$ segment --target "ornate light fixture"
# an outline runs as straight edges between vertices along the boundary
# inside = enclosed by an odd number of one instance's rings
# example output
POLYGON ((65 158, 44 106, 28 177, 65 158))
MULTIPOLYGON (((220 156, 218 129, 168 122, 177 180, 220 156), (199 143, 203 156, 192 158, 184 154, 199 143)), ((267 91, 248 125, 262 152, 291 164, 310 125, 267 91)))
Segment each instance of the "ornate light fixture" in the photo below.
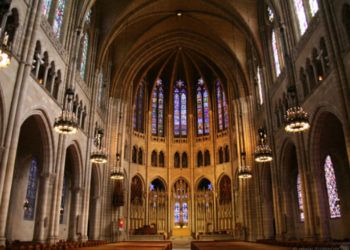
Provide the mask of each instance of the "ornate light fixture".
POLYGON ((267 135, 265 129, 261 128, 260 127, 258 131, 259 135, 259 143, 256 148, 254 155, 255 156, 254 158, 256 162, 261 163, 268 162, 272 161, 273 157, 272 155, 272 151, 270 147, 267 143, 266 141, 267 135))
POLYGON ((246 165, 246 161, 245 158, 246 154, 245 152, 241 152, 241 159, 242 163, 240 164, 242 164, 240 168, 239 169, 238 174, 238 178, 241 179, 247 179, 252 178, 252 174, 251 169, 250 167, 246 165))
POLYGON ((120 159, 120 155, 118 152, 116 155, 116 164, 114 168, 113 168, 111 172, 110 177, 113 180, 122 180, 124 179, 124 175, 121 168, 120 159))
POLYGON ((96 150, 93 151, 90 157, 90 160, 92 163, 101 164, 107 163, 107 155, 106 151, 102 146, 102 141, 104 134, 104 132, 102 128, 96 128, 95 140, 96 150))
POLYGON ((78 126, 77 119, 74 112, 73 111, 73 104, 74 92, 71 88, 67 88, 69 89, 66 89, 63 106, 61 114, 56 118, 54 124, 54 128, 58 133, 65 134, 73 134, 77 132, 78 126))
POLYGON ((2 68, 6 67, 10 64, 11 60, 11 56, 9 48, 9 35, 5 30, 6 23, 8 18, 11 14, 11 11, 7 11, 3 16, 2 21, 1 19, 0 34, 0 68, 2 68))
POLYGON ((285 118, 285 131, 291 133, 295 133, 302 132, 310 128, 309 117, 308 113, 304 111, 302 107, 298 105, 298 102, 296 96, 296 91, 295 86, 290 86, 288 89, 288 94, 291 98, 292 101, 294 101, 296 105, 291 107, 286 111, 285 118))

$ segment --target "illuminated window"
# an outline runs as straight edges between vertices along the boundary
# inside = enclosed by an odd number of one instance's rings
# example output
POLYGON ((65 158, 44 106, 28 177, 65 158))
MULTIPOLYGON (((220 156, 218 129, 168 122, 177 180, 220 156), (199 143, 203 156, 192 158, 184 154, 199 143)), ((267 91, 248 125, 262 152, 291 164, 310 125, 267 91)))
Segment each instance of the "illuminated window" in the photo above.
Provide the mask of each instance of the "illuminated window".
POLYGON ((318 1, 316 0, 309 0, 309 3, 311 15, 312 17, 315 16, 315 15, 318 11, 319 10, 318 1))
POLYGON ((294 4, 294 6, 297 18, 299 29, 300 34, 303 35, 308 27, 308 23, 306 17, 305 9, 304 7, 303 0, 293 0, 294 4))
POLYGON ((87 67, 88 56, 89 40, 89 36, 87 32, 85 32, 85 33, 82 40, 81 60, 80 65, 80 75, 82 79, 85 79, 86 77, 87 67))
POLYGON ((257 79, 258 95, 258 100, 260 105, 262 105, 264 101, 263 98, 263 92, 262 79, 261 70, 258 66, 257 71, 257 79))
POLYGON ((204 87, 204 83, 203 79, 199 79, 198 81, 197 88, 197 134, 200 135, 204 135, 209 134, 209 107, 208 92, 205 86, 204 87))
POLYGON ((178 202, 176 202, 174 208, 174 223, 176 224, 180 223, 180 203, 178 202))
POLYGON ((273 30, 272 33, 272 44, 273 56, 275 68, 275 73, 277 77, 280 75, 281 71, 280 55, 279 44, 278 44, 275 30, 273 30))
POLYGON ((53 30, 57 38, 60 38, 61 34, 62 27, 63 23, 64 13, 65 12, 66 0, 58 0, 58 2, 57 7, 53 24, 53 30))
POLYGON ((298 174, 297 179, 297 191, 298 201, 298 205, 299 211, 300 221, 304 221, 304 210, 302 194, 302 183, 300 174, 298 174))
POLYGON ((337 189, 337 186, 335 173, 332 161, 330 156, 328 155, 325 160, 324 167, 325 176, 327 192, 328 196, 328 200, 330 212, 330 217, 333 218, 340 218, 341 216, 340 201, 337 189))
POLYGON ((24 219, 27 220, 33 220, 34 218, 35 212, 36 198, 38 182, 38 164, 36 159, 32 159, 31 164, 29 171, 28 181, 27 185, 26 198, 25 203, 26 201, 26 208, 24 212, 24 219))
POLYGON ((177 80, 174 91, 174 135, 178 137, 181 136, 186 136, 187 134, 187 96, 185 83, 181 80, 177 80))
POLYGON ((152 133, 153 135, 164 136, 164 96, 163 85, 162 80, 158 79, 152 93, 152 133))
POLYGON ((228 128, 228 110, 226 98, 225 94, 221 85, 220 81, 217 81, 216 84, 216 90, 217 110, 217 115, 219 131, 222 131, 228 128))
POLYGON ((52 0, 44 0, 42 6, 42 14, 47 18, 49 17, 52 4, 52 0))
POLYGON ((275 16, 274 18, 274 14, 271 8, 269 7, 268 6, 267 11, 268 18, 271 23, 274 22, 275 16))

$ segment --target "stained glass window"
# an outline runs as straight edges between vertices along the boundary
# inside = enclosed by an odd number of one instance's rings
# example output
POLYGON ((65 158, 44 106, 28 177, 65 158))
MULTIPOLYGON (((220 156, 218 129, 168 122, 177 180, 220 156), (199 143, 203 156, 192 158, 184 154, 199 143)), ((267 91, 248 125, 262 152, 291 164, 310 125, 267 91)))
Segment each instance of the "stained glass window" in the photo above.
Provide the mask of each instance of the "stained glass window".
POLYGON ((136 131, 141 132, 143 133, 144 131, 144 108, 143 110, 144 104, 144 84, 142 83, 139 87, 137 92, 134 109, 133 126, 136 131))
POLYGON ((297 179, 297 191, 298 205, 299 211, 300 221, 304 221, 304 210, 302 194, 302 185, 301 178, 300 174, 298 174, 297 179))
POLYGON ((60 224, 63 224, 64 222, 65 206, 66 197, 68 181, 68 176, 65 174, 64 176, 62 192, 61 198, 60 213, 60 224))
POLYGON ((227 104, 226 97, 221 85, 220 81, 217 81, 216 84, 216 90, 217 110, 217 115, 219 131, 222 131, 228 128, 228 109, 227 104))
POLYGON ((303 0, 293 0, 294 4, 295 12, 296 12, 299 29, 301 35, 303 35, 308 27, 307 19, 306 18, 305 9, 303 4, 303 0))
POLYGON ((180 206, 179 202, 175 202, 174 211, 174 223, 177 224, 180 222, 180 206))
POLYGON ((153 90, 152 97, 152 133, 153 135, 164 136, 164 97, 163 84, 161 79, 156 80, 156 85, 153 90))
POLYGON ((184 81, 180 80, 178 80, 175 85, 174 92, 174 135, 177 136, 186 136, 187 134, 187 96, 186 87, 184 81))
POLYGON ((188 223, 188 207, 187 202, 183 202, 182 204, 183 220, 183 221, 185 224, 188 223))
POLYGON ((309 4, 310 8, 311 16, 313 16, 318 12, 319 8, 317 0, 309 0, 309 4))
POLYGON ((275 70, 276 76, 279 76, 281 72, 281 67, 279 55, 280 55, 279 50, 279 46, 277 40, 276 33, 273 29, 272 34, 272 46, 274 62, 275 66, 275 70))
POLYGON ((208 92, 204 84, 203 78, 198 80, 197 89, 197 133, 198 135, 209 134, 209 107, 208 92))
POLYGON ((37 161, 34 157, 31 162, 31 166, 30 166, 28 179, 26 195, 26 201, 25 199, 26 204, 26 208, 24 211, 24 219, 27 220, 34 220, 36 197, 38 182, 38 165, 37 161))
POLYGON ((42 13, 47 19, 49 16, 51 8, 52 0, 44 0, 42 6, 42 13))
POLYGON ((272 22, 274 21, 274 14, 271 8, 269 6, 267 9, 267 13, 269 21, 272 22))
POLYGON ((333 218, 340 218, 341 216, 340 201, 337 189, 337 186, 335 173, 332 161, 330 156, 328 155, 325 160, 324 166, 326 185, 328 197, 328 200, 330 212, 330 217, 333 218))
POLYGON ((86 24, 90 24, 91 20, 92 12, 91 8, 87 13, 85 17, 85 20, 86 24))
POLYGON ((86 75, 87 67, 88 54, 89 42, 89 36, 87 32, 86 31, 83 37, 82 44, 81 58, 80 67, 80 75, 82 79, 85 79, 86 75))
POLYGON ((58 38, 61 36, 61 32, 63 21, 65 9, 66 4, 66 0, 58 0, 58 2, 57 7, 53 24, 53 30, 57 38, 58 38))

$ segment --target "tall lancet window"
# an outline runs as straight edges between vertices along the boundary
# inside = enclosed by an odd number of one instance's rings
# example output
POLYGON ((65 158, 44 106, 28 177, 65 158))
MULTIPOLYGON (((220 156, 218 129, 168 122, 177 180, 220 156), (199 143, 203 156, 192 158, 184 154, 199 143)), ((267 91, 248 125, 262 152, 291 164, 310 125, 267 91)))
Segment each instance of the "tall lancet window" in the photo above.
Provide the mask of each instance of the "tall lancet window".
POLYGON ((209 134, 209 107, 208 92, 204 83, 204 81, 202 78, 198 80, 197 87, 197 134, 200 135, 205 135, 209 134))
POLYGON ((55 16, 53 24, 53 29, 54 33, 58 39, 59 38, 60 38, 62 31, 62 27, 63 23, 64 15, 66 4, 66 0, 58 0, 56 12, 55 11, 55 16))
POLYGON ((84 79, 86 78, 87 66, 88 57, 89 41, 89 37, 88 32, 85 32, 83 38, 82 37, 81 49, 81 53, 80 70, 80 75, 82 79, 84 79))
POLYGON ((329 207, 330 211, 330 217, 333 218, 340 218, 341 216, 341 212, 339 195, 338 195, 336 179, 335 173, 332 161, 330 156, 328 155, 325 160, 324 167, 326 186, 327 190, 329 207))
POLYGON ((134 108, 133 126, 134 130, 143 133, 144 131, 144 98, 145 92, 144 94, 145 88, 143 83, 141 83, 138 88, 138 89, 135 101, 134 108))
POLYGON ((280 75, 281 71, 280 52, 280 47, 277 38, 275 30, 272 30, 272 47, 275 70, 275 73, 277 77, 280 75))
POLYGON ((297 191, 298 205, 299 211, 300 221, 304 221, 304 209, 302 193, 302 183, 300 174, 298 174, 297 177, 297 191))
POLYGON ((187 95, 186 86, 183 80, 178 80, 175 85, 174 92, 174 135, 178 137, 185 136, 187 136, 187 95))
POLYGON ((318 0, 309 0, 309 5, 312 18, 314 16, 315 16, 319 9, 318 2, 318 0))
POLYGON ((26 198, 25 202, 26 204, 26 208, 24 212, 24 219, 27 220, 32 220, 34 219, 36 200, 37 193, 38 179, 38 165, 37 161, 34 157, 31 162, 31 165, 29 169, 28 181, 27 185, 26 198))
POLYGON ((294 7, 296 14, 298 24, 300 35, 303 35, 308 27, 308 23, 307 20, 304 6, 303 1, 304 0, 293 0, 294 4, 294 7))
POLYGON ((217 113, 218 125, 219 131, 222 131, 228 128, 228 110, 226 98, 225 93, 219 80, 216 83, 216 91, 217 109, 217 113))
POLYGON ((164 136, 164 91, 163 84, 161 79, 158 79, 152 93, 152 134, 158 136, 164 136))
POLYGON ((49 18, 51 8, 52 4, 52 0, 44 0, 42 6, 42 14, 47 18, 49 18))

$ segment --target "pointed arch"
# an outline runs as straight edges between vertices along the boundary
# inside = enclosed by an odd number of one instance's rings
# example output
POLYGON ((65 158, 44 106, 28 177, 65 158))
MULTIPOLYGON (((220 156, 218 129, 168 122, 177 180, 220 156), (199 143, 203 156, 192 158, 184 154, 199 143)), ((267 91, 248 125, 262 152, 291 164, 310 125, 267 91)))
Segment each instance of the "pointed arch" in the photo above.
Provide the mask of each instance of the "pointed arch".
POLYGON ((186 84, 183 80, 179 80, 175 82, 174 93, 174 105, 173 103, 174 109, 174 136, 177 137, 186 137, 187 135, 187 93, 186 84))
POLYGON ((210 125, 209 116, 209 96, 208 91, 203 79, 201 78, 200 78, 197 83, 196 102, 197 112, 197 135, 205 135, 209 134, 210 125))
POLYGON ((152 105, 151 103, 152 110, 151 115, 152 113, 152 135, 159 136, 164 136, 164 114, 165 106, 164 108, 165 103, 164 88, 163 83, 161 79, 158 79, 156 82, 152 92, 152 105))

